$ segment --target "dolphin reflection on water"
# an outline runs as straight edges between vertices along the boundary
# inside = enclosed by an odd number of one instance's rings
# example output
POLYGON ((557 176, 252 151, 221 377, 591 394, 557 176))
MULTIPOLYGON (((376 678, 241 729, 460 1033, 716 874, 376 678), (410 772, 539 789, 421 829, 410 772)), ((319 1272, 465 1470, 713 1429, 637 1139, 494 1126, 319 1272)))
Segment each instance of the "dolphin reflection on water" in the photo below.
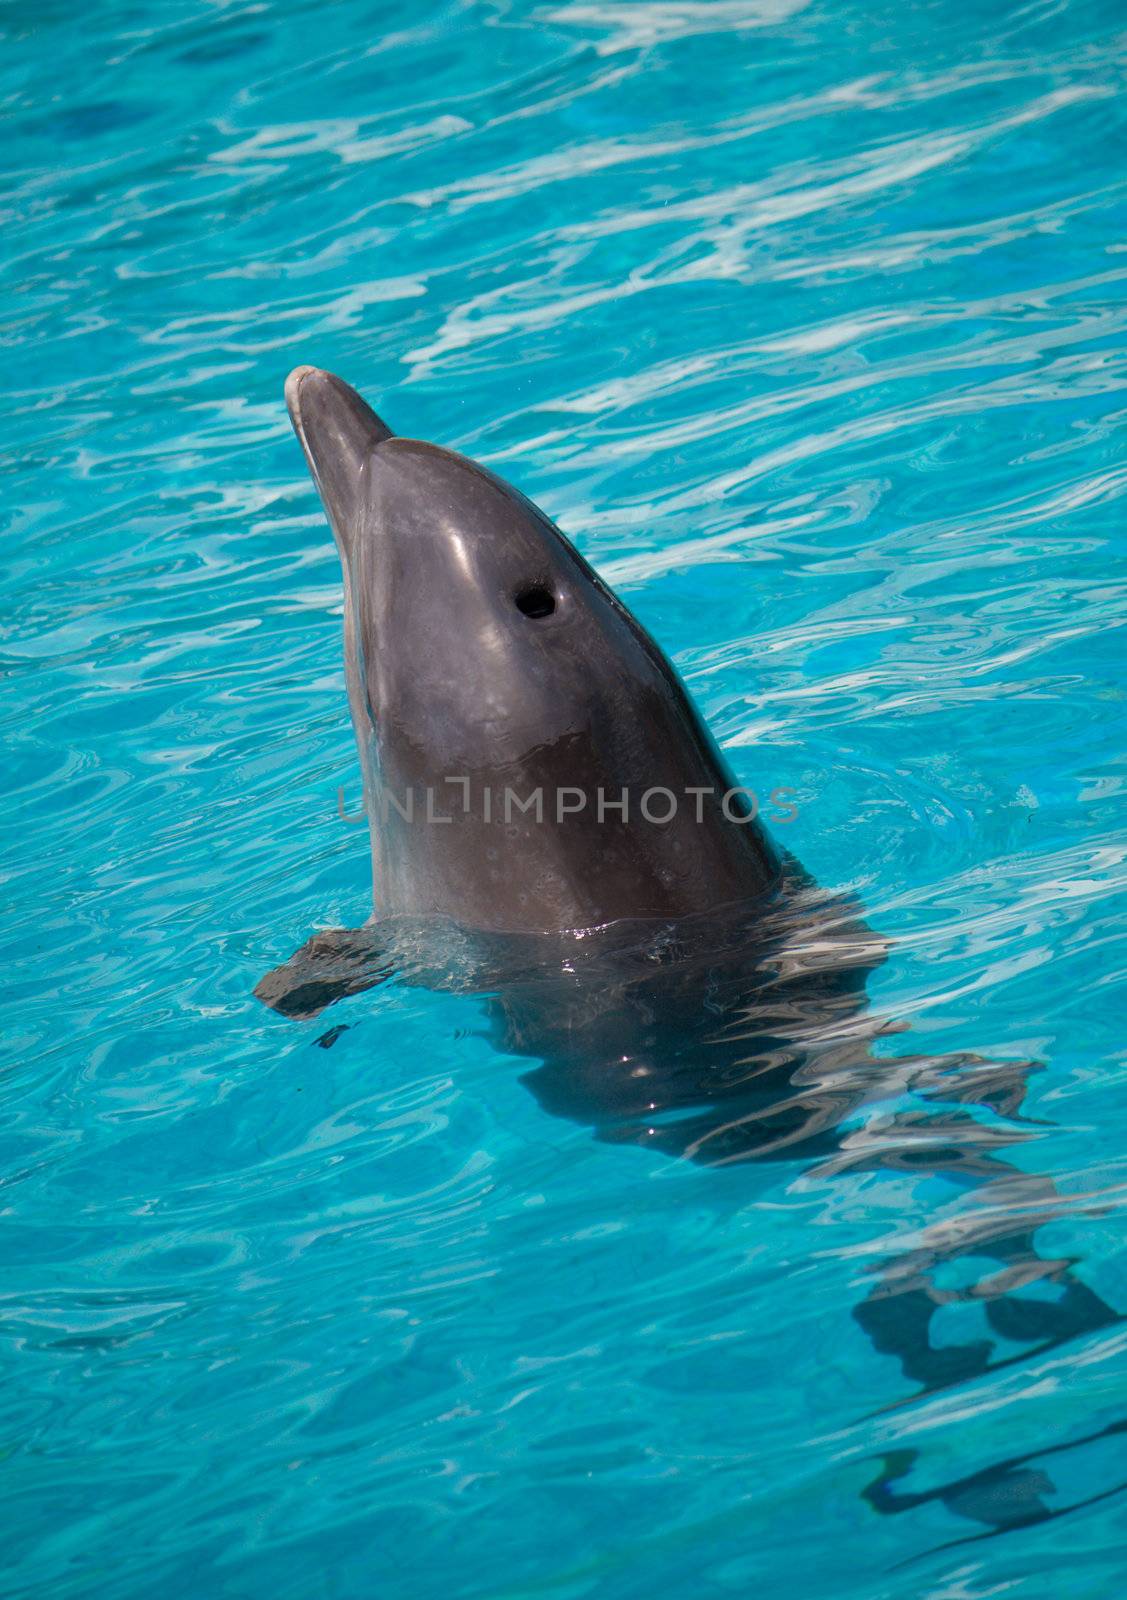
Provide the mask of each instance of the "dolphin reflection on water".
MULTIPOLYGON (((711 1167, 785 1159, 816 1175, 906 1171, 943 1180, 968 1203, 873 1272, 872 1288, 852 1313, 867 1335, 926 1394, 981 1376, 1119 1320, 1075 1273, 1076 1260, 1040 1256, 1035 1232, 1068 1208, 1050 1178, 1019 1171, 1005 1153, 1036 1132, 1021 1112, 1032 1062, 990 1062, 972 1054, 876 1056, 871 1047, 894 1029, 868 1009, 864 985, 888 949, 847 898, 821 890, 732 796, 740 793, 680 680, 648 634, 538 509, 484 469, 434 445, 397 438, 342 380, 307 366, 287 381, 289 411, 334 532, 344 576, 346 677, 370 823, 376 916, 362 929, 322 931, 256 987, 263 1002, 294 1018, 389 979, 479 994, 497 1047, 532 1063, 523 1079, 547 1112, 590 1126, 602 1141, 642 1146, 711 1167), (979 1306, 993 1334, 1024 1349, 996 1359, 994 1338, 937 1343, 932 1322, 942 1307, 979 1306), (445 821, 417 814, 402 799, 458 779, 462 802, 445 821), (641 801, 656 791, 695 798, 661 821, 641 801), (508 794, 547 796, 543 813, 497 803, 508 794), (596 809, 594 795, 625 801, 596 809)), ((934 1499, 995 1533, 1062 1514, 1047 1507, 1048 1476, 1020 1456, 931 1491, 897 1489, 912 1462, 897 1451, 865 1493, 874 1510, 892 1514, 934 1499)))

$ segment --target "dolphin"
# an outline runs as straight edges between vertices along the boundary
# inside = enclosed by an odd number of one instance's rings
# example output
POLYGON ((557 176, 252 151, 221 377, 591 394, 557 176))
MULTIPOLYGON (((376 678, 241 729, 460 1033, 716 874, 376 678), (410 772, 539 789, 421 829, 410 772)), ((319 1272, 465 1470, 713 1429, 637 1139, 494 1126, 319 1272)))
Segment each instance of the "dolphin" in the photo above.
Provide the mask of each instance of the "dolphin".
POLYGON ((928 1392, 1003 1366, 990 1339, 934 1346, 929 1331, 938 1307, 961 1299, 981 1306, 997 1334, 1042 1351, 1117 1318, 1073 1273, 1071 1260, 1044 1260, 1034 1247, 1034 1227, 1061 1211, 1053 1180, 1018 1170, 1003 1155, 1032 1134, 1021 1108, 1033 1062, 991 1062, 974 1055, 873 1055, 872 1046, 897 1027, 868 1010, 864 985, 888 950, 847 896, 825 892, 768 833, 750 796, 738 786, 681 681, 656 642, 540 509, 485 468, 436 445, 397 436, 340 377, 303 365, 285 383, 289 413, 332 529, 343 572, 346 681, 370 827, 374 915, 363 929, 322 931, 256 986, 260 1000, 297 1019, 389 978, 479 993, 498 1047, 531 1062, 524 1079, 547 1111, 587 1124, 604 1141, 645 1146, 714 1167, 784 1157, 825 1172, 922 1169, 982 1202, 963 1227, 946 1222, 885 1267, 855 1316, 872 1341, 928 1392), (951 1260, 988 1257, 993 1268, 962 1291, 938 1287, 951 1260), (878 1116, 871 1107, 900 1097, 912 1107, 878 1116))
POLYGON ((286 382, 289 411, 327 512, 344 570, 347 685, 371 821, 374 898, 379 914, 440 914, 477 929, 538 932, 601 926, 625 917, 676 917, 740 898, 768 895, 779 879, 780 859, 757 820, 728 821, 721 800, 737 788, 702 720, 658 646, 556 528, 529 501, 483 468, 435 445, 393 436, 353 390, 327 373, 300 367, 286 382), (641 800, 654 789, 670 790, 681 802, 668 823, 646 820, 670 809, 668 799, 641 800), (408 796, 419 813, 432 791, 430 825, 404 815, 408 796), (436 820, 459 801, 455 827, 436 820), (537 792, 549 824, 537 819, 537 792))

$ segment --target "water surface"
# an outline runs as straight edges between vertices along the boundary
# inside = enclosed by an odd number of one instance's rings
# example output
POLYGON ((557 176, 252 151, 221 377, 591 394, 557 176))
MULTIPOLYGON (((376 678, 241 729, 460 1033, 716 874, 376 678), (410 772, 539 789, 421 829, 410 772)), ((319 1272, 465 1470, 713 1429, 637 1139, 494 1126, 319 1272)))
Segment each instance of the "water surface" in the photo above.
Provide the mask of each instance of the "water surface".
MULTIPOLYGON (((1127 464, 1127 123, 1123 10, 1111 0, 863 6, 856 0, 508 0, 479 4, 126 3, 0 10, 3 409, 5 1026, 0 1420, 6 1592, 18 1597, 649 1597, 783 1592, 812 1600, 1121 1595, 1127 1331, 1092 1317, 1050 1342, 986 1316, 994 1260, 957 1249, 931 1275, 933 1349, 987 1348, 976 1369, 928 1394, 864 1322, 873 1289, 944 1228, 1036 1229, 1036 1254, 1116 1314, 1127 1310, 1120 1218, 1124 1192, 1122 551, 1127 464), (946 1181, 935 1158, 821 1170, 798 1158, 718 1170, 598 1139, 546 1111, 484 1030, 477 1000, 393 983, 338 1007, 333 1048, 252 1002, 252 984, 319 926, 359 923, 369 908, 364 833, 339 818, 359 797, 340 661, 338 563, 280 401, 285 371, 303 360, 343 373, 402 431, 469 451, 517 483, 558 521, 672 653, 744 784, 798 793, 785 841, 823 885, 856 894, 892 951, 869 985, 876 1016, 912 1024, 882 1049, 1035 1062, 1021 1124, 982 1104, 965 1109, 974 1148, 994 1136, 1015 1184, 1004 1193, 946 1181)), ((856 1137, 872 1141, 934 1113, 900 1092, 855 1114, 856 1137)), ((1060 1307, 1060 1284, 1043 1277, 1024 1297, 1060 1307)))

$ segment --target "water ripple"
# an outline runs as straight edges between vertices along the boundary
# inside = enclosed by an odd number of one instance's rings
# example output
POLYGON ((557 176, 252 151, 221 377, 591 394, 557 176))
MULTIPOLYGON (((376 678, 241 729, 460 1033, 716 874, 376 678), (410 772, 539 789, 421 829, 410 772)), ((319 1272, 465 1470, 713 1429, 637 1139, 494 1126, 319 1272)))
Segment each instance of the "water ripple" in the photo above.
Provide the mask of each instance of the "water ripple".
POLYGON ((0 1187, 8 1245, 0 1314, 8 1594, 239 1596, 728 1594, 751 1583, 819 1597, 1119 1595, 1126 1173, 1116 1111, 1123 1061, 1123 522, 1127 401, 1124 20, 1111 0, 862 9, 810 0, 499 0, 486 6, 172 0, 154 13, 114 0, 82 17, 53 0, 0 19, 6 140, 0 174, 5 574, 0 706, 7 753, 0 858, 8 899, 0 1187), (282 1023, 250 1000, 253 982, 316 928, 367 914, 367 850, 336 808, 357 783, 339 659, 340 573, 281 406, 281 378, 296 361, 318 361, 358 382, 398 430, 465 448, 514 479, 559 520, 674 655, 744 784, 793 790, 798 816, 778 834, 825 886, 851 889, 890 953, 869 984, 882 1090, 853 1113, 835 1158, 707 1169, 608 1143, 545 1112, 485 1031, 480 1000, 393 984, 339 1007, 340 1032, 282 1023), (882 1294, 921 1307, 947 1384, 921 1394, 886 1337, 882 1294), (958 1058, 960 1100, 935 1098, 906 1062, 958 1058))

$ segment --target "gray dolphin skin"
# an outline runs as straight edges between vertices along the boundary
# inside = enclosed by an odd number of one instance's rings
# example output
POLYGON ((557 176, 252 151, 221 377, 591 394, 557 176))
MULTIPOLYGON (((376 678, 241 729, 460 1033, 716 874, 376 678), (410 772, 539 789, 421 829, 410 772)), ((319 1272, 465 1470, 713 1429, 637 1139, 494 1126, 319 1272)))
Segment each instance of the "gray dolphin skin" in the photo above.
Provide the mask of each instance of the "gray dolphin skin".
MULTIPOLYGON (((864 983, 887 951, 847 898, 821 891, 731 794, 735 784, 690 698, 656 644, 549 520, 514 488, 452 451, 396 436, 347 384, 317 368, 299 367, 285 385, 289 412, 332 528, 343 570, 346 676, 371 832, 374 919, 363 929, 321 932, 256 987, 260 1000, 298 1019, 387 979, 479 993, 499 1049, 531 1062, 524 1080, 546 1110, 590 1126, 601 1141, 640 1146, 714 1167, 774 1158, 825 1174, 884 1171, 923 1173, 980 1202, 963 1226, 939 1225, 884 1265, 854 1315, 871 1340, 927 1392, 969 1379, 1119 1319, 1063 1260, 1040 1257, 1033 1233, 1061 1210, 1052 1180, 1012 1166, 1004 1152, 1033 1133, 1020 1111, 1032 1063, 987 1061, 974 1055, 874 1057, 869 1047, 894 1028, 867 1010, 864 983), (1020 1356, 996 1357, 992 1339, 933 1343, 934 1313, 961 1301, 976 1306, 997 1335, 1026 1347, 1020 1356)), ((996 1533, 1055 1515, 1042 1498, 1046 1480, 1016 1458, 923 1495, 893 1488, 908 1468, 897 1454, 865 1493, 871 1507, 890 1514, 935 1497, 996 1533)))
MULTIPOLYGON (((333 529, 344 573, 349 695, 371 821, 374 903, 380 915, 438 913, 469 927, 517 932, 588 928, 635 916, 676 916, 768 891, 779 878, 780 861, 759 823, 728 821, 721 804, 735 784, 694 707, 659 648, 547 518, 522 496, 478 465, 436 446, 394 436, 348 386, 315 368, 298 368, 285 385, 290 413, 333 529), (642 798, 664 788, 681 802, 669 822, 647 821, 642 798), (456 814, 456 826, 406 820, 406 801, 421 813, 430 789, 432 814, 456 814), (537 820, 536 793, 551 825, 537 820)), ((645 811, 663 817, 670 801, 654 794, 645 811)))

